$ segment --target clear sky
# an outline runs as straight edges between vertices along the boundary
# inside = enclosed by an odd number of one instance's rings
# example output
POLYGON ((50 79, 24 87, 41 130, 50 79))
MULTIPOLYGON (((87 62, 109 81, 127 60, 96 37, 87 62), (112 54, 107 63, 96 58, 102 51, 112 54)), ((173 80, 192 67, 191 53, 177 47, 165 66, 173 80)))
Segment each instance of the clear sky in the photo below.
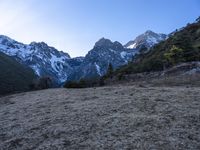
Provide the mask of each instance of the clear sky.
POLYGON ((69 53, 72 57, 77 56, 84 56, 87 52, 93 48, 94 43, 102 37, 108 38, 114 41, 118 41, 124 44, 130 40, 134 39, 138 35, 150 29, 151 30, 160 33, 168 33, 187 24, 189 22, 193 22, 200 14, 200 0, 0 0, 0 34, 6 35, 16 40, 27 44, 35 40, 36 42, 43 41, 49 45, 69 53))

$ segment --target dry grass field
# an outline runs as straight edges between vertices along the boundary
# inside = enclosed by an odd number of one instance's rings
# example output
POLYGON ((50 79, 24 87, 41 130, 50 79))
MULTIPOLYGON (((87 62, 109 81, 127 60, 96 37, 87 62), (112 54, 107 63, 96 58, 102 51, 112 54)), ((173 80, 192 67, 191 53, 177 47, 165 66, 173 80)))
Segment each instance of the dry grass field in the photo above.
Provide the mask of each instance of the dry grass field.
POLYGON ((115 150, 130 149, 154 149, 173 150, 180 149, 191 150, 200 149, 200 87, 175 86, 171 87, 157 86, 138 86, 133 83, 128 84, 108 86, 96 88, 78 89, 51 89, 47 90, 30 92, 12 95, 0 98, 0 150, 10 150, 15 149, 19 150, 38 149, 63 150, 84 149, 88 150, 101 149, 115 150))

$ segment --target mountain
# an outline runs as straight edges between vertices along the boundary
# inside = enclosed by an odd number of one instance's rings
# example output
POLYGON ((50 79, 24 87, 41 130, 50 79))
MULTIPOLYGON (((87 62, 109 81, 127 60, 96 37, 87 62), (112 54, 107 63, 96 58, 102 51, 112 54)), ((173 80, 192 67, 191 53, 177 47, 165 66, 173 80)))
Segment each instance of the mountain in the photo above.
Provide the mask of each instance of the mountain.
POLYGON ((163 34, 158 34, 151 31, 146 31, 145 33, 139 36, 133 41, 128 42, 125 46, 118 42, 117 41, 113 42, 111 40, 103 38, 96 42, 94 48, 88 52, 88 53, 85 57, 83 62, 72 75, 73 76, 69 78, 72 80, 79 80, 82 78, 94 78, 96 77, 105 75, 107 71, 109 63, 110 64, 112 64, 113 68, 116 69, 126 64, 131 61, 136 54, 140 54, 140 50, 144 47, 148 48, 149 49, 156 44, 166 39, 167 39, 167 35, 163 34))
POLYGON ((113 68, 118 68, 118 67, 128 63, 130 61, 137 51, 134 49, 128 49, 124 48, 122 44, 116 41, 114 42, 110 41, 109 39, 101 38, 100 40, 96 42, 92 50, 90 50, 86 56, 81 64, 72 75, 70 79, 73 80, 79 80, 83 78, 89 79, 90 78, 95 78, 104 75, 107 71, 109 63, 110 64, 112 64, 113 68))
POLYGON ((150 30, 147 31, 143 34, 142 34, 135 38, 135 40, 131 41, 130 41, 126 44, 123 46, 126 48, 132 49, 134 48, 139 49, 143 46, 144 46, 148 49, 149 49, 156 44, 157 44, 162 41, 167 39, 167 35, 163 34, 159 34, 154 32, 150 30))
POLYGON ((81 60, 79 59, 71 59, 69 55, 68 54, 61 51, 59 51, 53 47, 48 46, 46 43, 42 42, 38 43, 34 42, 28 45, 20 43, 8 37, 0 35, 0 51, 10 56, 12 56, 18 61, 23 64, 28 66, 33 69, 38 76, 49 76, 58 84, 63 82, 68 79, 69 74, 73 71, 74 67, 79 64, 81 60))
POLYGON ((32 69, 26 66, 21 64, 18 62, 13 58, 1 52, 0 53, 0 95, 3 94, 5 94, 17 91, 24 91, 28 90, 29 86, 36 77, 37 77, 32 69))
POLYGON ((140 49, 144 46, 150 48, 155 44, 167 38, 167 36, 163 34, 157 34, 151 31, 148 31, 143 34, 139 36, 133 41, 130 42, 124 46, 120 43, 116 41, 112 42, 111 40, 103 38, 96 42, 92 50, 91 49, 85 57, 80 57, 72 58, 66 53, 58 50, 53 47, 49 46, 43 42, 33 42, 29 44, 24 44, 16 41, 6 36, 0 35, 0 51, 6 54, 15 58, 19 62, 33 69, 37 75, 41 77, 48 76, 52 78, 55 85, 59 85, 67 80, 79 80, 82 78, 94 78, 105 75, 109 64, 113 64, 112 65, 114 69, 126 64, 132 60, 133 56, 140 53, 140 49))
POLYGON ((150 49, 150 51, 144 54, 140 54, 135 57, 134 61, 131 63, 122 67, 115 72, 115 74, 119 74, 136 73, 144 72, 161 71, 166 69, 177 65, 181 63, 189 62, 193 62, 193 61, 197 62, 200 61, 200 19, 195 22, 191 24, 189 24, 185 27, 178 30, 169 36, 166 40, 161 42, 150 49))

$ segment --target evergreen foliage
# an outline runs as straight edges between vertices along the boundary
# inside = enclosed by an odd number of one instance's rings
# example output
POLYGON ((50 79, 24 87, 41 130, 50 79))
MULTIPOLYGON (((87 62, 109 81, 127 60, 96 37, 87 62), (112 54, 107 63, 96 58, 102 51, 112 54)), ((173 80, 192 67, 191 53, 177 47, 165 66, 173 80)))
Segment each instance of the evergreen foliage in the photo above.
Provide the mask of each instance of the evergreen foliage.
POLYGON ((109 63, 107 73, 107 75, 112 76, 113 72, 113 67, 111 63, 109 63))
POLYGON ((29 86, 35 78, 37 78, 32 69, 29 68, 23 65, 18 62, 13 58, 3 53, 0 53, 0 95, 5 94, 16 92, 26 91, 29 90, 29 86))

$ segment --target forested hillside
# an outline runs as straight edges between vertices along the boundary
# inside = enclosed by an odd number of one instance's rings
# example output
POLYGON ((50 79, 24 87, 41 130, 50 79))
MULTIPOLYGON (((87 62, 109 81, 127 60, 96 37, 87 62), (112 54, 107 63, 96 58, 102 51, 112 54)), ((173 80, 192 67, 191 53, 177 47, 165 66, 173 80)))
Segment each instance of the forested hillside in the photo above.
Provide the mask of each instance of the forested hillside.
POLYGON ((31 83, 36 77, 36 76, 33 71, 33 70, 19 63, 14 59, 11 57, 4 54, 0 52, 0 94, 5 94, 18 91, 24 91, 28 90, 29 86, 31 83))
POLYGON ((170 34, 168 39, 156 45, 147 52, 145 48, 141 49, 141 53, 140 54, 135 56, 134 61, 129 63, 129 64, 124 66, 117 70, 116 70, 115 74, 121 75, 126 74, 143 72, 160 71, 178 64, 183 62, 200 61, 200 18, 198 18, 195 23, 189 24, 185 27, 170 34))

